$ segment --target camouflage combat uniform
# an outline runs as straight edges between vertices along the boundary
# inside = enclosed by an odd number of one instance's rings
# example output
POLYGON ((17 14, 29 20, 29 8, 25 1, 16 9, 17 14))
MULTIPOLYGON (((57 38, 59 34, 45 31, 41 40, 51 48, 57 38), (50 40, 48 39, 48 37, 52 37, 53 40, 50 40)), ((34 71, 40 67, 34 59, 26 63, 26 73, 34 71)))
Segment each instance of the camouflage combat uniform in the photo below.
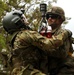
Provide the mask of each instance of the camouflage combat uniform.
POLYGON ((72 35, 70 31, 64 30, 60 28, 58 30, 58 28, 53 32, 55 32, 52 37, 52 38, 49 39, 49 38, 44 37, 35 31, 25 30, 19 32, 15 35, 14 36, 11 42, 12 42, 12 51, 13 49, 12 61, 14 68, 12 72, 13 75, 16 75, 14 74, 13 74, 15 70, 15 66, 16 67, 18 68, 21 64, 21 66, 24 66, 24 68, 23 72, 24 74, 20 74, 21 75, 25 75, 25 72, 25 70, 30 70, 30 71, 31 72, 27 71, 28 74, 26 74, 27 75, 31 75, 34 70, 35 73, 34 69, 40 69, 36 72, 41 74, 35 74, 38 75, 45 75, 42 72, 44 72, 44 70, 40 67, 44 66, 42 67, 46 70, 45 74, 46 73, 46 75, 54 75, 55 72, 55 75, 56 75, 57 71, 58 73, 60 68, 61 69, 62 66, 63 68, 63 64, 68 60, 66 60, 69 55, 69 54, 73 52, 72 50, 73 50, 70 41, 71 43, 71 35, 72 35), (45 62, 47 66, 49 64, 49 67, 45 67, 44 61, 45 62), (49 73, 48 74, 46 69, 49 69, 49 73), (47 61, 47 57, 48 55, 49 60, 50 61, 47 61), (30 69, 29 68, 29 67, 32 68, 30 69), (39 70, 43 71, 41 72, 39 70), (48 64, 46 63, 48 62, 48 64), (29 66, 33 66, 31 67, 29 66), (47 56, 46 55, 47 53, 47 56), (43 57, 44 56, 46 57, 43 57))
POLYGON ((42 49, 37 47, 39 46, 35 46, 35 43, 33 43, 37 40, 34 38, 34 33, 37 37, 38 38, 40 37, 38 36, 42 37, 43 37, 43 36, 36 34, 37 32, 26 30, 22 30, 24 31, 16 32, 12 35, 11 41, 12 53, 12 54, 9 61, 12 68, 12 70, 11 75, 34 75, 32 74, 37 75, 46 75, 43 73, 46 73, 47 75, 48 69, 47 62, 48 64, 47 56, 45 52, 41 50, 42 49))
POLYGON ((46 19, 47 19, 49 25, 51 26, 52 30, 52 38, 50 38, 50 42, 51 42, 49 45, 50 48, 48 50, 48 55, 47 53, 48 57, 48 61, 49 67, 48 66, 49 74, 52 75, 74 75, 74 57, 72 57, 73 50, 72 45, 72 32, 66 29, 62 29, 61 26, 61 25, 65 20, 65 14, 64 10, 60 7, 56 6, 52 6, 51 9, 50 8, 46 15, 46 19), (61 17, 56 18, 58 17, 55 17, 55 18, 51 16, 56 15, 61 17), (54 21, 59 21, 59 23, 58 23, 54 21))
POLYGON ((49 71, 50 75, 73 75, 74 73, 74 57, 72 57, 73 50, 72 43, 72 32, 68 30, 64 29, 63 30, 61 27, 57 28, 56 29, 52 31, 52 35, 51 42, 53 46, 54 47, 56 48, 52 48, 50 52, 48 52, 48 57, 49 59, 48 58, 49 62, 48 60, 49 66, 49 71), (58 42, 61 41, 60 43, 58 42), (52 41, 53 40, 55 41, 52 41))

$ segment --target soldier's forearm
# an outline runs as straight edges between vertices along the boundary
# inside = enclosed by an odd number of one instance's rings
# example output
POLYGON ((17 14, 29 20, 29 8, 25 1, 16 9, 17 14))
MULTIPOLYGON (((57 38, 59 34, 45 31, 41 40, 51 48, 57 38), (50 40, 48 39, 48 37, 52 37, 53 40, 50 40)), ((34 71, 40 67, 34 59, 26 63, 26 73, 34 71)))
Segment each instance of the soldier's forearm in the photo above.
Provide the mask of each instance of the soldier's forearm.
POLYGON ((56 36, 54 36, 51 38, 50 39, 42 36, 38 34, 34 34, 33 39, 34 37, 34 41, 35 40, 32 44, 38 47, 43 50, 48 51, 52 50, 50 49, 55 49, 61 46, 62 44, 63 46, 63 44, 68 37, 68 33, 66 32, 59 34, 56 36))

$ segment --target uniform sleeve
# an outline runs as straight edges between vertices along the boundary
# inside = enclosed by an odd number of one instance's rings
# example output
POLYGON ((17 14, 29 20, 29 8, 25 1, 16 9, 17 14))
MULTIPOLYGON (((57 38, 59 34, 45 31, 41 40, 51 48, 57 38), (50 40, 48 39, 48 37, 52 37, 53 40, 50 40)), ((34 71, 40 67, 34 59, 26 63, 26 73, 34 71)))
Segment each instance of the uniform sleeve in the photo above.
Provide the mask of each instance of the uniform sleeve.
POLYGON ((45 51, 46 51, 50 52, 49 51, 59 48, 62 44, 63 46, 63 44, 68 37, 68 32, 66 31, 62 31, 64 32, 61 32, 57 35, 56 36, 52 36, 52 38, 47 38, 42 36, 38 33, 37 32, 33 32, 33 34, 32 41, 33 39, 32 45, 36 46, 41 49, 45 51))

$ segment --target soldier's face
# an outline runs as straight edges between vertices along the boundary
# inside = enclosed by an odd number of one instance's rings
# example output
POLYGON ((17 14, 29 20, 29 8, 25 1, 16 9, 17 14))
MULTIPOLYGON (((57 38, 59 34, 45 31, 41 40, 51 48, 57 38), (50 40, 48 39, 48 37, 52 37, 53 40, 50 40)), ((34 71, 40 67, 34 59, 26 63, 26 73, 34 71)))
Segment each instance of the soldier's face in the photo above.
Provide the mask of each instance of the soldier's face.
POLYGON ((49 25, 54 28, 58 27, 58 26, 60 23, 60 17, 57 15, 49 15, 48 20, 47 18, 48 24, 49 25))

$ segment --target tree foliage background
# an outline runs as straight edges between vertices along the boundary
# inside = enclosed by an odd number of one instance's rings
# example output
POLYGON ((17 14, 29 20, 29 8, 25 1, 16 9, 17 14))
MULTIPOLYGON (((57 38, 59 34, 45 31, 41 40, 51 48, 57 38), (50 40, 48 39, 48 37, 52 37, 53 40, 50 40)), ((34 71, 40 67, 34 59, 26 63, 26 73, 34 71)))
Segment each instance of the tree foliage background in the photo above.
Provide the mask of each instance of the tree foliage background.
MULTIPOLYGON (((57 3, 57 0, 48 0, 50 1, 44 0, 0 0, 0 51, 1 53, 2 49, 6 49, 7 51, 7 45, 6 38, 7 40, 6 35, 6 33, 3 28, 2 25, 2 20, 4 16, 6 13, 11 11, 12 10, 19 9, 17 10, 24 9, 25 11, 25 13, 24 13, 26 16, 29 22, 30 26, 32 26, 34 30, 37 30, 39 23, 41 19, 40 6, 41 3, 46 3, 47 5, 47 10, 51 8, 49 7, 53 7, 52 6, 53 1, 55 3, 57 3)), ((66 20, 65 25, 67 22, 66 20)), ((1 64, 1 60, 0 62, 1 64)))

